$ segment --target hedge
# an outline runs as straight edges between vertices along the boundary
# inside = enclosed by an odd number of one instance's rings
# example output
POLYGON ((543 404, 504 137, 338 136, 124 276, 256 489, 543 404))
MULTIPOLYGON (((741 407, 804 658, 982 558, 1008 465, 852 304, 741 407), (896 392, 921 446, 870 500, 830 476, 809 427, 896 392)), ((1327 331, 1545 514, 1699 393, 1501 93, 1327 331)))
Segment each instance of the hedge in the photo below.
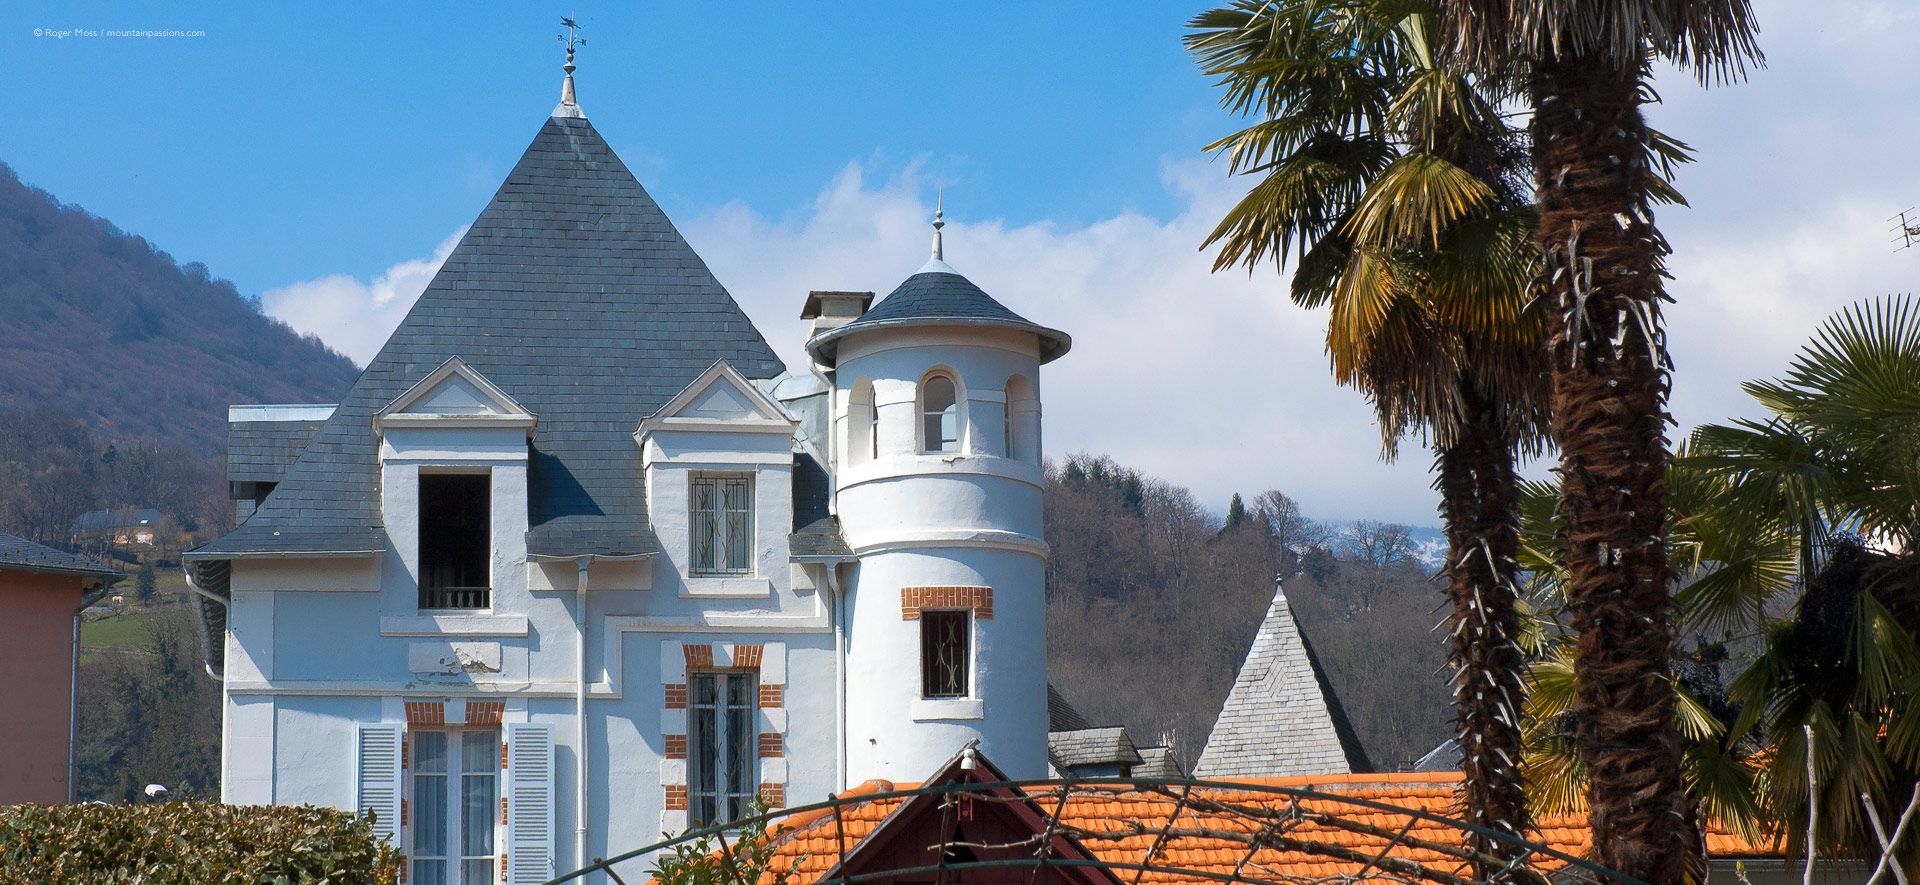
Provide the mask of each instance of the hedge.
POLYGON ((275 885, 282 883, 325 883, 329 885, 395 885, 401 860, 393 849, 375 839, 368 821, 330 807, 234 806, 208 802, 177 802, 160 805, 23 805, 0 808, 0 885, 95 885, 99 883, 140 883, 146 885, 275 885))

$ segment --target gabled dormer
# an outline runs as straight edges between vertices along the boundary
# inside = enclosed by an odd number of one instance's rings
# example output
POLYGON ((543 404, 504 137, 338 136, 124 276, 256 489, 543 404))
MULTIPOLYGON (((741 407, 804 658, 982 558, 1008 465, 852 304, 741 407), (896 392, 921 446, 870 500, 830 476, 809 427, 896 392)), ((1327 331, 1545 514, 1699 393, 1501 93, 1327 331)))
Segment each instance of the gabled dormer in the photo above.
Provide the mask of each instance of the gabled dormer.
POLYGON ((458 356, 450 358, 375 415, 375 429, 384 436, 393 428, 492 429, 520 429, 524 438, 532 437, 538 418, 458 356))
POLYGON ((724 360, 716 362, 635 430, 646 478, 648 510, 666 562, 674 566, 670 574, 656 573, 656 580, 678 581, 680 596, 764 597, 787 583, 789 560, 786 543, 793 519, 791 500, 794 434, 799 425, 774 401, 724 360))
POLYGON ((414 595, 419 611, 500 611, 499 589, 515 583, 526 554, 528 442, 539 423, 535 415, 461 358, 451 357, 375 414, 372 420, 380 441, 382 514, 391 541, 410 580, 394 592, 414 595))

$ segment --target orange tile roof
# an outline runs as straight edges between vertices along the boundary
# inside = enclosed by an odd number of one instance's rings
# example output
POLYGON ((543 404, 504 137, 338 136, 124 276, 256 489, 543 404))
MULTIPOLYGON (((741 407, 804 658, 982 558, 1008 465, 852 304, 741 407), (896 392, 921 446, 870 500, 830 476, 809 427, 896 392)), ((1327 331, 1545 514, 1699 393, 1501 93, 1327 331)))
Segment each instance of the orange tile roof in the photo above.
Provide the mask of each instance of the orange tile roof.
MULTIPOLYGON (((1175 808, 1179 803, 1167 794, 1117 785, 1082 784, 1071 790, 1059 816, 1092 855, 1108 863, 1176 867, 1217 875, 1242 874, 1270 881, 1354 874, 1361 864, 1318 854, 1262 848, 1248 858, 1246 844, 1195 830, 1254 832, 1262 822, 1224 809, 1175 808)), ((812 885, 879 827, 906 800, 895 797, 851 803, 838 810, 815 810, 784 821, 775 868, 782 869, 799 860, 793 885, 812 885)), ((1459 773, 1409 773, 1236 780, 1250 787, 1304 788, 1451 817, 1458 799, 1459 773)), ((1386 846, 1385 838, 1308 819, 1287 832, 1295 838, 1338 846, 1372 858, 1386 846)), ((1529 838, 1573 857, 1585 857, 1590 846, 1590 834, 1581 815, 1560 815, 1541 821, 1529 838)), ((1300 808, 1394 832, 1408 826, 1409 816, 1331 799, 1309 799, 1300 808)), ((1290 801, 1288 795, 1215 787, 1194 790, 1194 796, 1242 809, 1279 811, 1290 801)), ((1779 854, 1717 829, 1709 832, 1709 853, 1716 859, 1775 857, 1779 854)), ((1410 839, 1458 846, 1462 831, 1434 821, 1416 818, 1405 834, 1410 839)), ((1140 885, 1210 881, 1174 870, 1156 869, 1141 874, 1140 885)), ((915 785, 872 781, 841 794, 848 798, 915 789, 915 785)), ((1438 865, 1448 857, 1434 850, 1402 845, 1389 856, 1438 865)), ((1037 786, 1027 791, 1049 815, 1059 805, 1059 792, 1037 786)), ((1541 868, 1557 868, 1561 862, 1542 860, 1541 868)), ((1133 881, 1133 872, 1120 871, 1123 880, 1133 881)))

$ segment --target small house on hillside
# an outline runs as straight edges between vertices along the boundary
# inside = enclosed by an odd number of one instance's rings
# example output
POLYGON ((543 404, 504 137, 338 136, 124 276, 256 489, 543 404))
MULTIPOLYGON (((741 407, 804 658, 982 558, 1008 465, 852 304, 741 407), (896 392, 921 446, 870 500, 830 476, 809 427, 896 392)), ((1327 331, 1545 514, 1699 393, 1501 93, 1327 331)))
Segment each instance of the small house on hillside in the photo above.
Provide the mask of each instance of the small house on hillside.
POLYGON ((71 802, 73 678, 77 660, 80 612, 102 597, 120 574, 92 562, 9 534, 0 533, 0 674, 0 745, 0 804, 71 802))
POLYGON ((74 543, 90 541, 122 545, 151 545, 155 543, 163 515, 159 510, 150 508, 136 508, 130 506, 117 509, 90 511, 81 515, 70 528, 70 534, 74 543))

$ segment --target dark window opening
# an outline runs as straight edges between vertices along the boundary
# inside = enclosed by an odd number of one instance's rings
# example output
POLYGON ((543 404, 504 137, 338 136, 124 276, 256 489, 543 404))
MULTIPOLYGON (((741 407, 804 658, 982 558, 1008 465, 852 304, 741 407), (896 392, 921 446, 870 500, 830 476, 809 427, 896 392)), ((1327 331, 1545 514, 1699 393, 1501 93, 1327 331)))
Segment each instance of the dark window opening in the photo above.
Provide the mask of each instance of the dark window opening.
POLYGON ((690 822, 695 826, 711 826, 741 819, 751 814, 750 804, 757 794, 759 775, 756 754, 757 676, 751 672, 715 671, 689 673, 689 716, 690 822))
POLYGON ((481 609, 490 607, 490 476, 486 474, 422 474, 419 478, 419 524, 420 604, 421 609, 481 609))
POLYGON ((265 501, 277 487, 277 482, 258 482, 253 485, 252 496, 256 506, 263 505, 265 501))
POLYGON ((923 680, 923 698, 965 698, 969 692, 971 612, 964 610, 923 610, 920 615, 923 680))

